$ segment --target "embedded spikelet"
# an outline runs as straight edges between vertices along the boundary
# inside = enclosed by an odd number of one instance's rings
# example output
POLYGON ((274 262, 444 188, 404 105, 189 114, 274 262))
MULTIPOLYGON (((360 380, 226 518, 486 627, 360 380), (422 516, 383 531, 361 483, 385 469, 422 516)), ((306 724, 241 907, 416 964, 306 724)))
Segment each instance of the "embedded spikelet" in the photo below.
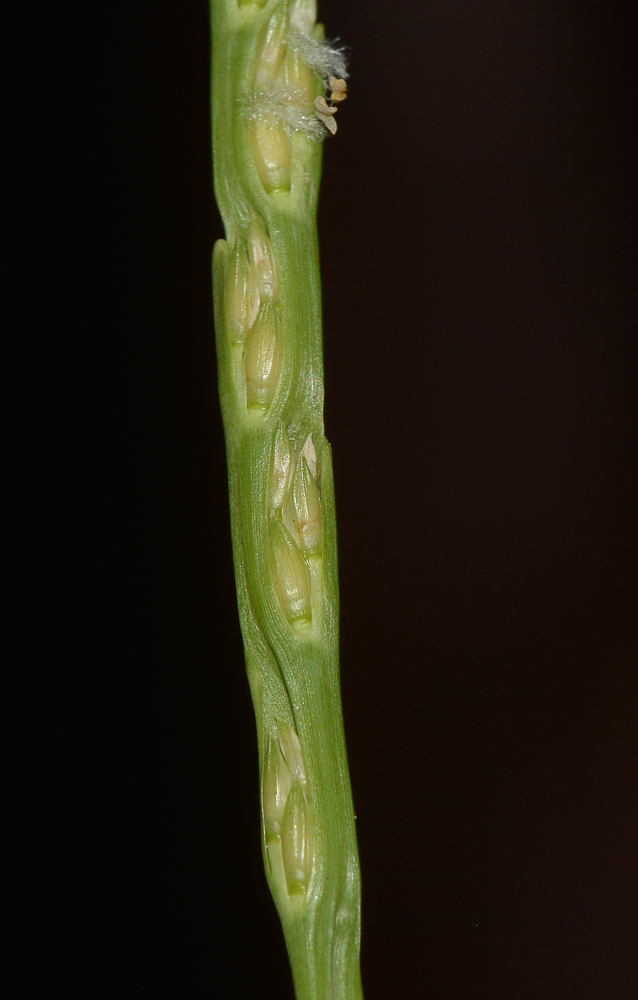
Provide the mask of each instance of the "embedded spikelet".
POLYGON ((301 893, 305 894, 309 884, 312 871, 314 847, 314 839, 307 801, 300 784, 294 783, 289 793, 283 818, 281 839, 282 845, 282 857, 287 889, 290 896, 301 893))
POLYGON ((291 29, 296 30, 311 35, 316 23, 317 13, 317 7, 316 0, 295 0, 290 9, 290 23, 291 29))
POLYGON ((271 569, 274 587, 283 612, 291 625, 309 624, 311 620, 310 587, 310 576, 303 557, 288 530, 278 518, 272 518, 271 523, 271 569))
POLYGON ((276 299, 278 295, 278 285, 273 252, 270 240, 261 226, 254 222, 250 226, 247 234, 248 256, 261 301, 272 300, 276 299))
POLYGON ((311 69, 305 63, 299 54, 288 49, 281 68, 280 75, 284 88, 291 93, 298 104, 302 114, 312 104, 315 93, 316 81, 311 69))
POLYGON ((272 401, 278 385, 282 355, 281 336, 277 311, 269 301, 260 311, 249 338, 245 359, 245 369, 248 405, 254 407, 267 408, 272 401))
POLYGON ((259 308, 259 294, 253 270, 249 264, 245 247, 237 240, 228 269, 226 280, 226 293, 225 298, 226 318, 230 335, 233 341, 241 343, 253 325, 259 308))
POLYGON ((262 45, 257 55, 255 65, 255 80, 258 84, 261 80, 267 80, 276 76, 286 51, 286 42, 285 38, 286 28, 286 20, 284 11, 279 10, 269 20, 262 45))
POLYGON ((280 748, 287 766, 294 780, 298 782, 305 791, 307 783, 305 768, 300 742, 297 733, 292 727, 282 720, 277 720, 277 725, 280 748))
POLYGON ((251 119, 250 128, 251 147, 256 168, 266 193, 285 192, 290 190, 291 180, 290 142, 282 123, 274 118, 261 116, 251 119))
POLYGON ((278 739, 267 736, 266 753, 265 751, 262 787, 262 795, 264 826, 267 841, 277 840, 281 835, 281 830, 286 802, 293 783, 293 776, 281 752, 278 739))
POLYGON ((315 480, 317 476, 317 455, 312 436, 310 432, 303 446, 302 451, 307 463, 310 472, 315 480))
POLYGON ((270 473, 269 484, 270 503, 272 508, 276 510, 282 507, 290 485, 292 470, 292 451, 287 432, 283 424, 279 422, 276 432, 273 450, 273 456, 270 473))
POLYGON ((296 535, 304 552, 308 556, 320 554, 322 545, 322 520, 321 501, 317 487, 308 467, 304 454, 302 453, 299 458, 293 480, 292 489, 292 503, 293 507, 292 516, 296 535))
MULTIPOLYGON (((297 0, 292 5, 288 24, 283 9, 276 10, 268 23, 255 63, 253 90, 243 97, 244 113, 250 128, 256 166, 265 189, 270 193, 290 190, 289 161, 278 128, 288 137, 297 132, 318 140, 325 138, 328 131, 335 133, 336 127, 330 116, 334 112, 316 113, 312 103, 316 93, 314 77, 318 77, 328 89, 332 79, 345 83, 347 75, 345 52, 340 46, 315 39, 316 0, 297 0)), ((338 95, 337 101, 345 98, 338 95)))

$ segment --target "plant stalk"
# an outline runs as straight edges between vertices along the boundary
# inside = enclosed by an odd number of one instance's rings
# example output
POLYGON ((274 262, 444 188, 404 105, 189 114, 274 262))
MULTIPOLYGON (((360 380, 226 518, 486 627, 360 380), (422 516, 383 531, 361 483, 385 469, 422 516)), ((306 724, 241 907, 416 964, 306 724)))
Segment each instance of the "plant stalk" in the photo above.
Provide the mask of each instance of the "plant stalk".
POLYGON ((239 611, 251 693, 256 715, 261 779, 262 845, 266 874, 281 921, 290 958, 297 1000, 363 1000, 359 969, 360 877, 339 690, 337 549, 331 452, 323 430, 323 373, 320 280, 316 220, 322 142, 335 111, 315 113, 315 103, 338 74, 340 90, 345 93, 343 54, 323 41, 323 29, 315 24, 313 0, 272 0, 239 4, 238 0, 211 0, 213 53, 212 103, 215 192, 227 235, 214 246, 213 271, 220 396, 226 437, 233 544, 239 611))

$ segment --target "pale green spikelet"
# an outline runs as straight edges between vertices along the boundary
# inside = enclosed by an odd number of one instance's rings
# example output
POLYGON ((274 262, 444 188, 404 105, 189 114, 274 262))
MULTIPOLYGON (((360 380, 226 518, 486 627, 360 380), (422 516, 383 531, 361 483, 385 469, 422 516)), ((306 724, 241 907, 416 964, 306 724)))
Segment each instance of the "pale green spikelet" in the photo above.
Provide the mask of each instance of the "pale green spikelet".
POLYGON ((238 343, 243 342, 255 321, 259 306, 259 293, 254 271, 249 264, 245 246, 238 240, 232 253, 229 265, 226 284, 226 317, 231 338, 238 343))
POLYGON ((264 188, 269 193, 290 191, 291 181, 290 142, 282 123, 281 116, 275 113, 264 116, 254 114, 250 129, 250 136, 255 163, 264 188))
POLYGON ((264 830, 267 843, 276 842, 280 839, 285 806, 290 789, 293 783, 293 777, 281 751, 278 738, 268 735, 262 782, 262 797, 264 830))
POLYGON ((262 226, 254 219, 248 229, 247 237, 248 253, 254 278, 261 301, 268 299, 276 299, 278 292, 278 283, 276 275, 274 256, 271 243, 262 226))
POLYGON ((282 345, 279 314, 275 306, 267 301, 261 308, 250 334, 245 357, 245 366, 248 407, 263 409, 268 407, 274 396, 278 385, 282 356, 282 345))
POLYGON ((285 426, 280 422, 277 427, 273 449, 273 454, 270 475, 270 503, 273 510, 281 509, 288 494, 292 475, 292 450, 285 426))
POLYGON ((289 496, 289 502, 285 513, 286 523, 290 523, 292 533, 303 552, 308 557, 319 554, 321 550, 322 538, 322 523, 321 502, 316 483, 310 471, 303 451, 299 456, 289 496))
POLYGON ((304 790, 306 790, 307 782, 306 772, 300 742, 297 734, 293 728, 281 719, 277 720, 277 729, 281 751, 287 766, 294 780, 299 783, 304 790))
POLYGON ((281 838, 282 844, 282 857, 287 889, 290 896, 298 894, 305 895, 309 885, 312 872, 313 856, 313 836, 312 825, 308 803, 300 784, 294 782, 289 792, 283 817, 281 838))
POLYGON ((298 626, 309 624, 311 620, 311 606, 310 577, 302 553, 285 525, 274 517, 271 522, 270 533, 272 550, 271 565, 273 584, 283 612, 290 625, 298 626))

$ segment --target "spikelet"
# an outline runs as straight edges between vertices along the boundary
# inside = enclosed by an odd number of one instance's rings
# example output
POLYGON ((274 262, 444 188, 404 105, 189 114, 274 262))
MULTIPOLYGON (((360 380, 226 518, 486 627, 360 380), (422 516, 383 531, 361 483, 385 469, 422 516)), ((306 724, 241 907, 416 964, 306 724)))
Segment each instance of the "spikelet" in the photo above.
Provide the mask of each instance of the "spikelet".
POLYGON ((291 30, 298 31, 311 37, 316 22, 317 14, 317 7, 316 0, 295 0, 290 9, 290 26, 291 30))
POLYGON ((289 793, 284 813, 281 836, 282 850, 282 857, 287 889, 290 896, 297 894, 305 894, 312 874, 314 839, 307 801, 299 783, 294 783, 289 793))
POLYGON ((289 503, 286 510, 286 516, 290 519, 293 529, 293 533, 304 553, 308 556, 320 555, 322 543, 322 517, 320 496, 315 482, 309 470, 303 451, 298 460, 293 480, 289 503))
POLYGON ((271 242, 261 226, 254 222, 250 225, 247 236, 248 250, 249 259, 261 302, 267 299, 276 299, 278 294, 278 284, 271 242))
MULTIPOLYGON (((297 113, 302 112, 313 102, 315 90, 315 77, 311 70, 297 52, 288 50, 284 59, 280 74, 283 85, 283 92, 289 103, 298 104, 297 113)), ((295 127, 299 127, 297 123, 289 122, 295 127)))
POLYGON ((227 273, 225 298, 226 318, 231 339, 236 342, 243 342, 247 334, 254 324, 259 306, 259 293, 253 270, 249 264, 245 248, 238 239, 233 250, 227 273))
POLYGON ((262 784, 262 795, 264 826, 267 843, 278 839, 281 835, 281 829, 286 801, 293 782, 293 777, 285 761, 280 748, 278 739, 267 735, 262 784))
POLYGON ((297 733, 292 727, 282 720, 277 720, 277 726, 280 748, 288 768, 294 780, 298 782, 305 792, 307 782, 304 762, 300 742, 297 733))
POLYGON ((310 576, 302 554, 285 526, 276 518, 272 518, 270 531, 271 549, 271 570, 274 588, 283 612, 289 623, 296 626, 311 623, 311 607, 310 576))
MULTIPOLYGON (((283 81, 289 87, 301 91, 306 104, 312 104, 315 91, 315 79, 312 69, 303 59, 300 53, 288 47, 283 65, 283 81)), ((290 30, 311 38, 316 21, 317 12, 315 0, 297 0, 293 3, 290 13, 290 30)))
POLYGON ((257 88, 262 83, 273 79, 277 74, 286 51, 286 22, 285 11, 280 8, 273 14, 267 25, 263 41, 257 55, 255 63, 255 83, 257 88))
POLYGON ((290 137, 295 133, 302 133, 313 139, 321 140, 330 132, 335 133, 334 109, 314 106, 318 78, 329 91, 334 80, 337 84, 331 97, 337 102, 345 99, 346 60, 343 48, 315 38, 316 0, 298 0, 292 5, 288 24, 282 7, 277 9, 270 19, 256 58, 252 91, 243 96, 244 113, 249 125, 254 162, 265 190, 270 194, 290 191, 290 137))
POLYGON ((275 510, 281 509, 290 486, 292 471, 292 451, 288 435, 283 423, 279 422, 275 435, 269 483, 269 492, 271 508, 275 510))
POLYGON ((269 193, 290 191, 291 182, 290 142, 282 124, 273 118, 264 119, 260 117, 251 123, 250 133, 253 156, 259 176, 264 188, 269 193))
POLYGON ((317 456, 311 432, 307 438, 302 449, 302 452, 306 460, 310 472, 315 480, 317 476, 317 456))
POLYGON ((249 407, 266 409, 272 401, 278 385, 282 356, 281 331, 277 311, 270 302, 266 302, 259 314, 251 332, 246 351, 245 366, 247 401, 249 407))

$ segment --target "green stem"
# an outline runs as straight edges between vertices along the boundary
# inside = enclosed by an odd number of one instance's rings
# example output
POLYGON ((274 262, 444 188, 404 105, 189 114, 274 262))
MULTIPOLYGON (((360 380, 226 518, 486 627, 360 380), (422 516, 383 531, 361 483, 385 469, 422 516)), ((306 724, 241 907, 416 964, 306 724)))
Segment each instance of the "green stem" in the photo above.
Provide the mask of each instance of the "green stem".
POLYGON ((359 966, 360 878, 339 691, 337 551, 331 453, 323 432, 323 374, 319 262, 315 220, 323 128, 312 108, 335 64, 335 51, 323 45, 321 29, 314 25, 312 0, 272 0, 240 4, 235 0, 212 0, 213 64, 213 146, 216 194, 228 239, 215 244, 214 289, 220 392, 227 445, 233 542, 239 609, 249 679, 257 721, 261 781, 262 843, 267 878, 280 915, 291 962, 297 1000, 362 1000, 359 966))

